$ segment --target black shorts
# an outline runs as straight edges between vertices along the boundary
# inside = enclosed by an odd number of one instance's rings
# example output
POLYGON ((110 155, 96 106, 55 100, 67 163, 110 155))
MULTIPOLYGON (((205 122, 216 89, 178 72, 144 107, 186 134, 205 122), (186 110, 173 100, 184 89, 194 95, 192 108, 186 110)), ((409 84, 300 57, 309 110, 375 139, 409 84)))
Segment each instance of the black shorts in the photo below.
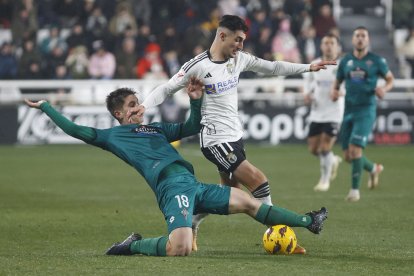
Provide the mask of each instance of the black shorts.
POLYGON ((246 156, 242 139, 235 142, 228 142, 208 147, 202 147, 201 150, 205 157, 210 161, 215 164, 220 172, 233 173, 242 162, 246 160, 246 156))
POLYGON ((338 123, 330 122, 323 123, 311 122, 310 126, 309 127, 308 137, 311 137, 319 135, 323 133, 325 133, 330 136, 332 137, 336 137, 338 135, 339 129, 339 125, 338 123))

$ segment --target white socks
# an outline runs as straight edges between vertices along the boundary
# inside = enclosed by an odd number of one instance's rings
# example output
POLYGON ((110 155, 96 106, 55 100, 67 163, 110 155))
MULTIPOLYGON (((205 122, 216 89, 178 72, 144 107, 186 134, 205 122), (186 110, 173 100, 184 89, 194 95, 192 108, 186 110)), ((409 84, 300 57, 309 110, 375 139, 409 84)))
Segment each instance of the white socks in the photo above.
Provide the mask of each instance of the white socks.
POLYGON ((320 161, 320 165, 321 175, 320 182, 323 183, 329 183, 331 176, 333 165, 335 161, 334 153, 331 151, 328 152, 320 153, 319 155, 320 161))

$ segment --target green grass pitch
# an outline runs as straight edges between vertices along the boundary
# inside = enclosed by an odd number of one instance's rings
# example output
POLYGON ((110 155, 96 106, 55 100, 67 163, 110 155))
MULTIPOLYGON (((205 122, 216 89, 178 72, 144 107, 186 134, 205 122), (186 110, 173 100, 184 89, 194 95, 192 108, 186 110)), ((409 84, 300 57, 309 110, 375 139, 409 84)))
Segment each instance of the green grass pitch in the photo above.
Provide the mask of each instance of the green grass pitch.
MULTIPOLYGON (((0 147, 0 275, 68 275, 186 275, 191 274, 224 275, 412 275, 414 268, 414 169, 414 147, 387 147, 369 146, 366 152, 370 159, 382 161, 385 166, 379 189, 370 192, 366 186, 367 175, 362 179, 361 202, 347 203, 343 200, 350 187, 350 165, 342 163, 338 176, 327 193, 315 193, 312 189, 319 177, 319 161, 308 153, 305 145, 259 146, 247 144, 248 160, 264 171, 270 180, 273 203, 303 213, 326 205, 329 211, 329 218, 321 235, 314 235, 305 229, 295 229, 299 242, 309 253, 304 256, 268 256, 262 248, 261 239, 266 228, 245 215, 221 216, 209 216, 200 229, 199 252, 185 258, 148 257, 144 256, 114 257, 105 256, 104 252, 113 242, 122 240, 134 230, 146 237, 166 235, 166 227, 151 190, 134 170, 107 152, 87 145, 0 147)), ((214 184, 218 179, 216 170, 201 154, 196 145, 179 148, 186 159, 193 163, 199 180, 214 184)))

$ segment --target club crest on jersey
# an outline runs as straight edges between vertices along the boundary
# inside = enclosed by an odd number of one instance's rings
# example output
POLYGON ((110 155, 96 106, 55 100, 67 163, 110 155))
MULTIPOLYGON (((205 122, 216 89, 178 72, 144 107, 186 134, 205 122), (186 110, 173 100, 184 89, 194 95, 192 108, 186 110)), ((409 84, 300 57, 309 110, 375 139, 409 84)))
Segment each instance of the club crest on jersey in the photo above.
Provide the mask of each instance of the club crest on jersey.
POLYGON ((232 152, 228 154, 227 154, 226 158, 230 163, 234 164, 237 160, 237 156, 232 152))
POLYGON ((187 217, 189 213, 187 209, 184 208, 181 212, 181 213, 184 217, 186 221, 187 219, 187 217))
POLYGON ((205 90, 206 94, 216 94, 217 92, 215 84, 208 84, 210 85, 205 85, 205 90))
POLYGON ((232 63, 228 63, 226 66, 227 71, 230 75, 231 74, 234 72, 234 64, 232 63))

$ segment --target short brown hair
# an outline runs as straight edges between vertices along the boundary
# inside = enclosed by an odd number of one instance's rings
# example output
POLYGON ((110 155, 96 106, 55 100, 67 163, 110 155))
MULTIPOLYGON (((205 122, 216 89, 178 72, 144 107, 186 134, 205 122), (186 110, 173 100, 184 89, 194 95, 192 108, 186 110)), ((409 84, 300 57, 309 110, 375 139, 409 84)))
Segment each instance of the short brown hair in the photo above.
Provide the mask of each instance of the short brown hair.
POLYGON ((124 105, 124 100, 127 96, 136 94, 136 92, 129 88, 119 88, 109 94, 106 99, 106 106, 109 112, 115 117, 114 112, 115 114, 115 110, 122 108, 123 103, 124 105))

